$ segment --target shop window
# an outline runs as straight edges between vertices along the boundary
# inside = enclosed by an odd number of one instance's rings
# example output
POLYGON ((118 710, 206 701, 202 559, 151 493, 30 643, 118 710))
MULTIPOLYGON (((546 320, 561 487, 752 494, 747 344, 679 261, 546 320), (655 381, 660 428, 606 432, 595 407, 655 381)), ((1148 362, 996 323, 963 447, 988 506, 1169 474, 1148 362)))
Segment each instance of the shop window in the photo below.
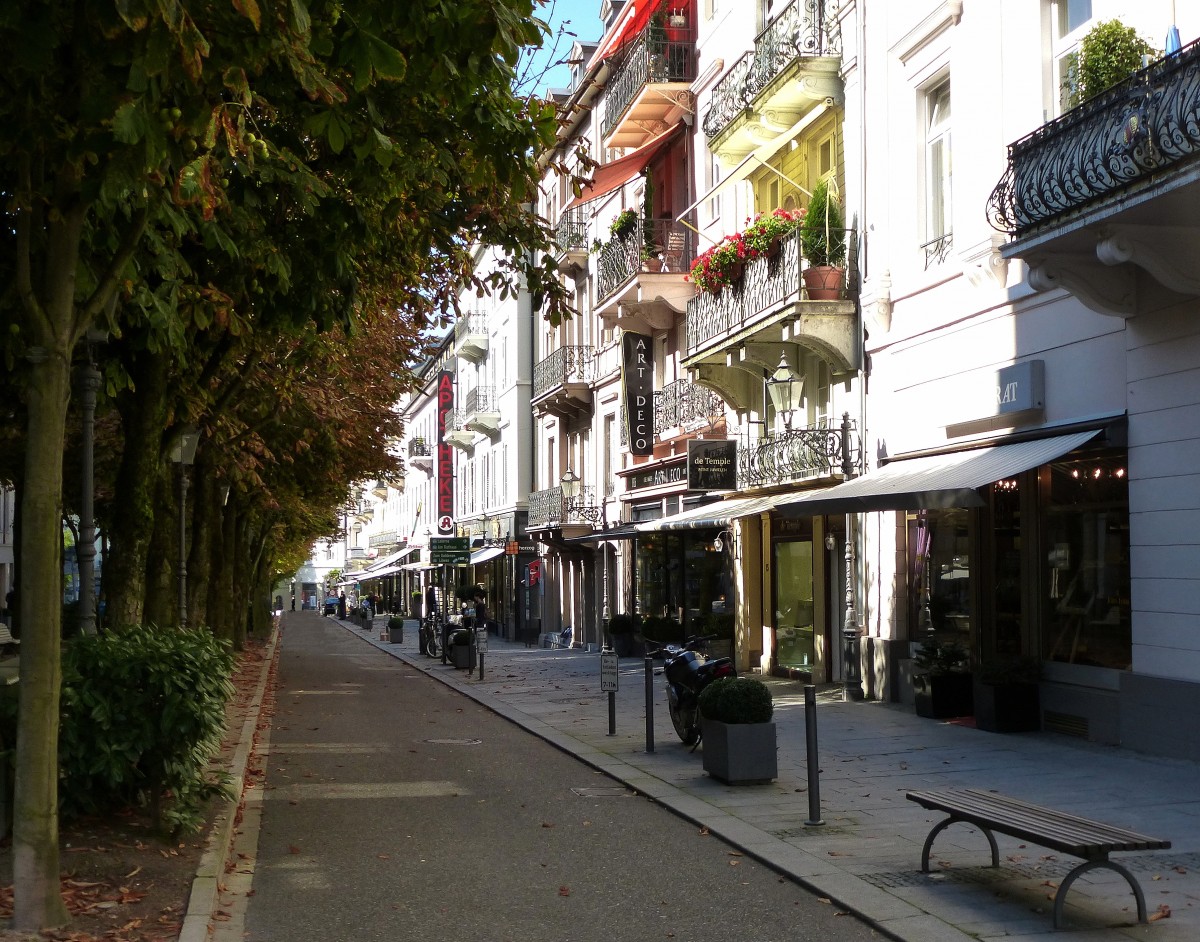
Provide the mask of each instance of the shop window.
POLYGON ((1042 640, 1044 658, 1051 661, 1128 670, 1132 661, 1130 586, 1128 488, 1124 453, 1096 458, 1084 458, 1056 463, 1049 467, 1049 494, 1045 511, 1044 540, 1045 630, 1042 640))
POLYGON ((780 668, 811 671, 816 661, 814 635, 815 611, 813 573, 813 544, 811 540, 778 541, 774 544, 775 566, 775 665, 780 668))
POLYGON ((909 624, 915 626, 914 639, 921 640, 932 632, 944 640, 953 640, 969 647, 971 636, 971 598, 970 511, 960 508, 927 510, 910 515, 908 523, 910 552, 909 624))

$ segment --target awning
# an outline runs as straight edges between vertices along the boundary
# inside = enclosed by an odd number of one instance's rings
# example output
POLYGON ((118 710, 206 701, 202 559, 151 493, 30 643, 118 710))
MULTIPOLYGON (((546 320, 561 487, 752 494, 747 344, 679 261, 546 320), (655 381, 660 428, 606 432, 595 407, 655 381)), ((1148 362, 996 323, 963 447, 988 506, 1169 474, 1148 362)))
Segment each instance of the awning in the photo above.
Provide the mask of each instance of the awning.
POLYGON ((597 530, 585 535, 570 538, 563 541, 565 543, 575 543, 575 544, 604 542, 614 540, 632 539, 636 538, 639 532, 637 524, 630 523, 610 528, 606 530, 597 530))
POLYGON ((400 571, 402 566, 395 565, 393 566, 388 566, 375 570, 368 571, 358 574, 358 581, 365 581, 376 578, 392 575, 400 571))
POLYGON ((620 14, 617 23, 606 41, 601 44, 591 58, 590 63, 597 63, 615 54, 646 26, 653 10, 658 4, 658 0, 630 0, 620 14))
POLYGON ((608 194, 622 186, 643 171, 654 158, 671 143, 674 138, 682 132, 684 125, 677 124, 630 153, 596 169, 592 183, 584 188, 579 196, 570 201, 564 208, 564 212, 580 205, 608 194))
POLYGON ((782 517, 793 518, 838 513, 982 506, 984 502, 977 490, 983 486, 1052 461, 1082 445, 1098 435, 1100 430, 1088 430, 1067 435, 894 461, 871 473, 829 488, 779 501, 777 507, 782 517))
POLYGON ((694 507, 673 515, 637 524, 638 533, 708 528, 728 526, 733 519, 769 510, 779 498, 775 496, 765 497, 736 498, 694 507))
POLYGON ((676 221, 684 221, 693 210, 728 187, 747 178, 751 173, 763 167, 771 171, 791 185, 811 196, 809 192, 798 183, 767 163, 780 150, 790 142, 806 127, 826 112, 829 106, 821 102, 786 131, 760 146, 745 157, 707 192, 676 216, 676 221))
POLYGON ((486 547, 472 552, 470 559, 470 564, 474 565, 486 562, 497 557, 505 554, 505 547, 486 547))
POLYGON ((436 568, 434 565, 426 562, 416 562, 412 563, 404 564, 398 568, 402 571, 419 571, 436 568))

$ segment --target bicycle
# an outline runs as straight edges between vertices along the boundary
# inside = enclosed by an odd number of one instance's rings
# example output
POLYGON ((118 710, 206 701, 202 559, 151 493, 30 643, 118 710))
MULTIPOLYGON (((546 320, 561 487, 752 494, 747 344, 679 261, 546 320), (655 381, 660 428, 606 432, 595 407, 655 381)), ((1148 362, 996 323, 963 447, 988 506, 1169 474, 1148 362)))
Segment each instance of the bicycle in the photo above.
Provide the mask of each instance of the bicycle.
POLYGON ((433 658, 438 657, 442 651, 441 645, 442 623, 440 613, 435 612, 422 619, 419 642, 419 649, 423 655, 433 658))

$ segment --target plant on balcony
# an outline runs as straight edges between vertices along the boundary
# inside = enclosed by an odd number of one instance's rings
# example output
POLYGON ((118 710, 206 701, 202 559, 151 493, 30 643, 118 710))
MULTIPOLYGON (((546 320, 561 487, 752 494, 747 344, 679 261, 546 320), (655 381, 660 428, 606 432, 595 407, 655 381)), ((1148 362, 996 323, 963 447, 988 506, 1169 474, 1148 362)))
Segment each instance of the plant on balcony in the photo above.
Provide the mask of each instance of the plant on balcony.
POLYGON ((1067 107, 1073 107, 1117 84, 1143 68, 1143 56, 1158 56, 1157 50, 1137 34, 1136 30, 1114 19, 1097 23, 1085 36, 1081 42, 1079 51, 1063 85, 1064 100, 1067 107))
POLYGON ((640 254, 641 260, 645 269, 649 271, 661 271, 662 263, 660 256, 660 248, 656 241, 653 212, 654 186, 652 174, 647 170, 645 182, 642 217, 642 229, 643 243, 640 254))
POLYGON ((715 295, 742 277, 747 257, 747 248, 743 241, 741 232, 726 237, 696 258, 687 278, 701 291, 715 295))
POLYGON ((769 213, 759 213, 742 234, 751 258, 772 254, 777 250, 783 239, 802 225, 807 211, 802 209, 794 211, 778 208, 769 213))
POLYGON ((631 209, 626 209, 619 213, 614 219, 610 225, 610 235, 615 239, 622 239, 633 233, 636 227, 637 219, 637 214, 635 210, 631 209))
POLYGON ((847 244, 843 216, 836 195, 829 193, 829 180, 823 179, 814 187, 807 211, 800 227, 802 253, 808 264, 803 274, 808 297, 813 300, 835 300, 840 297, 847 251, 847 244))

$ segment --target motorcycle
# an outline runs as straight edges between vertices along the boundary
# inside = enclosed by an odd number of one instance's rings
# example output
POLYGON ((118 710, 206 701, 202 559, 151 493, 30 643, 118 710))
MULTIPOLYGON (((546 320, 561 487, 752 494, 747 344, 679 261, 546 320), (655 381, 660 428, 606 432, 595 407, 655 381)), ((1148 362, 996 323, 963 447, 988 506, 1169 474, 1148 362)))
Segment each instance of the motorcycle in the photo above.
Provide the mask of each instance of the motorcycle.
POLYGON ((659 648, 664 657, 663 671, 667 690, 669 711, 674 729, 684 745, 695 746, 701 739, 699 700, 701 691, 714 680, 737 676, 733 662, 730 657, 711 658, 707 656, 707 641, 695 636, 680 646, 670 645, 659 648))

